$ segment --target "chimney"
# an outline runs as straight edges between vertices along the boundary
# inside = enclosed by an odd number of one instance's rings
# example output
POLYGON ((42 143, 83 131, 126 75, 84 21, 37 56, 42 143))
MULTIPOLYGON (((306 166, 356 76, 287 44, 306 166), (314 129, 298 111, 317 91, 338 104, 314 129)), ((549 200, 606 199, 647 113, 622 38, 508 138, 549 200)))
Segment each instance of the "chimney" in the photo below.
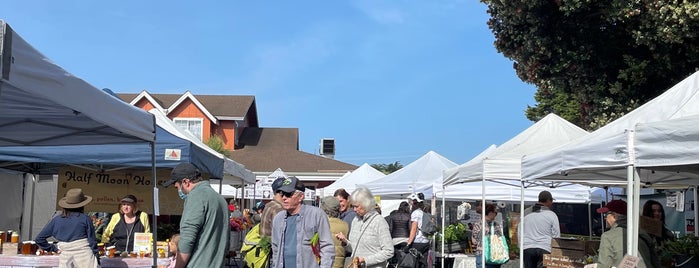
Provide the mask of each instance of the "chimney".
POLYGON ((335 151, 335 142, 334 138, 322 138, 320 144, 320 155, 327 158, 334 159, 335 151))

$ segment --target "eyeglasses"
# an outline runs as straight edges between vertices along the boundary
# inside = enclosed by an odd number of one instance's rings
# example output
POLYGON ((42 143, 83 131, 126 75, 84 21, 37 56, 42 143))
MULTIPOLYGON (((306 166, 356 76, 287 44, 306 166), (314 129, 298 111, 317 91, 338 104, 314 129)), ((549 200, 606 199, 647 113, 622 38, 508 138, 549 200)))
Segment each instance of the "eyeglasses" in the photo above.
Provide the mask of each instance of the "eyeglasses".
POLYGON ((297 192, 288 192, 290 193, 280 191, 283 197, 289 198, 293 197, 296 193, 297 192))

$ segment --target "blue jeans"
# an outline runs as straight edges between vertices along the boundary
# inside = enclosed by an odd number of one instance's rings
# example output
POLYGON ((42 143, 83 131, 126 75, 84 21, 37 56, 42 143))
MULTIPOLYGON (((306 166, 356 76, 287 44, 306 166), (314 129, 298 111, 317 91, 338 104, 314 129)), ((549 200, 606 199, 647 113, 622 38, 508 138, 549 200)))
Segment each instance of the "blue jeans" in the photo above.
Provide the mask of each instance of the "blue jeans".
MULTIPOLYGON (((478 254, 477 256, 476 254, 476 267, 478 268, 482 268, 482 254, 478 254)), ((502 265, 492 264, 486 264, 485 267, 488 268, 500 268, 501 266, 502 265)))

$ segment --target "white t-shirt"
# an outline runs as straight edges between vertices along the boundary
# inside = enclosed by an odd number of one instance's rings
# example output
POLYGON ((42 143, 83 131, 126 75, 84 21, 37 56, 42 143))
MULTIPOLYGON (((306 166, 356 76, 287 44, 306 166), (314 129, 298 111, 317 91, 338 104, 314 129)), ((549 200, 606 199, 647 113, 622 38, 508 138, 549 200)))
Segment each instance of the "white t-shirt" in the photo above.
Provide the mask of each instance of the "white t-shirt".
POLYGON ((422 227, 422 223, 423 211, 420 209, 416 209, 418 210, 414 210, 411 214, 411 225, 412 227, 412 222, 417 222, 418 226, 418 229, 414 241, 413 239, 413 243, 428 243, 429 241, 427 237, 423 235, 423 234, 420 229, 422 227))

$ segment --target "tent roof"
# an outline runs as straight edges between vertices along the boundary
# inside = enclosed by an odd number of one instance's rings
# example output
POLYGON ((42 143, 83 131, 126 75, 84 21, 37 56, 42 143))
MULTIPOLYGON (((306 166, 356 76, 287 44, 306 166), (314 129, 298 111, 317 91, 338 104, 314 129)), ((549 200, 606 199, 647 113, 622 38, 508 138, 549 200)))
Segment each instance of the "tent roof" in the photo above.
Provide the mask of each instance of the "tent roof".
POLYGON ((0 146, 69 145, 77 145, 115 143, 152 142, 155 138, 155 123, 152 115, 130 105, 74 76, 51 61, 35 49, 16 33, 4 21, 0 21, 0 146))
MULTIPOLYGON (((1 152, 0 159, 5 160, 0 166, 12 169, 29 171, 35 173, 54 173, 58 165, 39 165, 26 163, 53 163, 83 165, 97 165, 101 168, 108 169, 114 167, 151 167, 150 144, 142 143, 91 145, 45 146, 12 146, 0 147, 1 152), (45 169, 35 170, 30 169, 37 166, 45 169)), ((198 167, 203 173, 208 174, 213 178, 224 178, 224 184, 240 184, 238 179, 243 178, 247 181, 254 181, 254 174, 232 160, 224 160, 223 156, 207 146, 187 132, 181 130, 160 111, 154 109, 150 111, 156 119, 157 126, 156 131, 157 139, 155 145, 156 168, 171 168, 183 161, 187 161, 198 167), (177 156, 166 156, 166 149, 179 150, 174 152, 177 156)))
POLYGON ((554 114, 549 114, 522 132, 496 148, 485 157, 478 161, 471 161, 445 172, 444 185, 448 185, 483 179, 490 180, 521 180, 521 162, 522 156, 533 153, 545 151, 585 135, 586 131, 578 127, 554 114))
MULTIPOLYGON (((647 129, 641 130, 642 140, 634 139, 634 131, 638 123, 657 122, 685 117, 699 114, 699 72, 696 72, 671 88, 659 96, 625 115, 582 138, 571 142, 552 151, 524 156, 522 173, 524 178, 528 180, 538 179, 576 181, 596 183, 603 183, 597 180, 616 181, 627 181, 626 167, 630 165, 651 166, 660 164, 661 159, 656 158, 655 152, 662 153, 664 147, 672 145, 663 142, 666 137, 655 132, 655 136, 648 136, 647 129), (642 162, 636 163, 635 152, 637 148, 641 149, 642 155, 642 162)), ((679 172, 658 172, 658 170, 639 170, 641 182, 647 185, 680 183, 688 177, 695 177, 698 175, 679 172)), ((680 164, 683 160, 676 159, 680 164)), ((668 160, 664 165, 671 164, 668 160)))
POLYGON ((443 170, 456 166, 455 163, 433 151, 430 151, 418 159, 398 170, 394 172, 364 184, 361 186, 366 186, 376 196, 396 196, 400 197, 415 192, 423 192, 426 197, 431 196, 431 191, 434 183, 441 179, 443 170))
MULTIPOLYGON (((515 202, 520 202, 521 198, 521 186, 516 186, 502 183, 495 181, 474 181, 465 183, 447 186, 442 190, 435 190, 435 195, 438 199, 443 197, 448 200, 482 200, 480 199, 515 202), (482 183, 485 183, 485 190, 483 192, 482 183)), ((589 203, 587 202, 600 203, 605 197, 591 194, 599 188, 590 187, 576 184, 569 184, 564 186, 555 188, 540 186, 525 188, 524 193, 524 202, 538 202, 538 193, 545 190, 552 193, 556 203, 589 203)))
POLYGON ((344 188, 347 192, 352 193, 357 187, 357 185, 372 181, 384 176, 385 174, 377 170, 370 165, 364 162, 360 167, 353 171, 347 173, 342 177, 333 183, 324 188, 323 189, 323 196, 332 196, 337 189, 344 188))

